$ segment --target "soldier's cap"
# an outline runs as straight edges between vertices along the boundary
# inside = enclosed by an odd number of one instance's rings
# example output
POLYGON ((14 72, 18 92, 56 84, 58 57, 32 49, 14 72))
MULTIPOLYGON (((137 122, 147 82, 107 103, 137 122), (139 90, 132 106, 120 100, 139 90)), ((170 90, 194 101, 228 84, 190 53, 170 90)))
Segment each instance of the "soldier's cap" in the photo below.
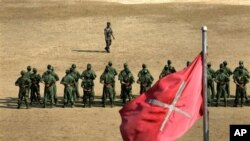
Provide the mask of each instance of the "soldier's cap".
POLYGON ((23 69, 20 73, 22 75, 24 75, 26 73, 23 69))
POLYGON ((239 64, 243 64, 243 61, 241 60, 240 59, 239 64))
POLYGON ((35 68, 33 68, 33 72, 37 72, 37 69, 35 68))
POLYGON ((173 62, 171 60, 167 60, 167 63, 170 64, 173 62))
POLYGON ((47 69, 51 69, 52 66, 49 64, 47 65, 47 69))
POLYGON ((69 74, 70 72, 71 71, 67 69, 65 72, 67 73, 65 74, 69 74))
POLYGON ((142 68, 146 68, 147 67, 146 64, 142 64, 142 68))
POLYGON ((108 64, 110 66, 112 66, 112 61, 109 61, 108 64))
POLYGON ((76 68, 76 65, 74 64, 73 63, 71 67, 73 68, 76 68))
POLYGON ((226 65, 227 65, 227 61, 223 61, 223 64, 226 65))
POLYGON ((27 66, 27 70, 31 70, 31 66, 27 66))

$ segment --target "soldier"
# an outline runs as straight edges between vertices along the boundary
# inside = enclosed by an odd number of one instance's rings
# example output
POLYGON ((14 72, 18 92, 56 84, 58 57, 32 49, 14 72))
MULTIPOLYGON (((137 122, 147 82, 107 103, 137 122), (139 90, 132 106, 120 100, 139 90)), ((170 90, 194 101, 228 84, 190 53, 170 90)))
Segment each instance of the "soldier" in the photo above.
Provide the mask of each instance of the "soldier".
POLYGON ((25 76, 26 73, 23 69, 20 74, 21 74, 21 77, 18 78, 15 83, 16 86, 19 86, 18 101, 18 107, 17 107, 19 110, 22 104, 23 98, 24 100, 26 105, 26 109, 30 108, 29 107, 28 100, 28 94, 31 84, 30 79, 29 79, 26 77, 25 76))
POLYGON ((113 30, 112 30, 110 22, 107 22, 107 26, 104 30, 105 39, 106 45, 105 49, 109 54, 110 51, 110 47, 112 42, 111 35, 115 41, 115 37, 113 35, 113 30))
POLYGON ((85 107, 87 105, 87 101, 89 101, 89 107, 91 107, 92 106, 95 94, 94 91, 94 81, 96 77, 96 73, 92 69, 91 64, 87 64, 87 69, 83 71, 81 75, 81 79, 83 80, 81 84, 81 86, 83 89, 84 96, 83 97, 83 105, 84 103, 83 107, 85 107))
POLYGON ((114 78, 112 74, 110 72, 110 67, 108 66, 106 66, 105 71, 101 76, 100 79, 100 84, 101 82, 104 86, 103 93, 103 107, 107 106, 106 105, 106 101, 107 97, 109 97, 111 105, 112 108, 114 105, 113 100, 114 96, 112 95, 114 95, 114 91, 112 85, 114 82, 114 78))
POLYGON ((133 75, 129 69, 127 64, 125 62, 124 66, 124 70, 121 71, 119 75, 119 79, 121 84, 121 97, 123 101, 123 104, 127 103, 126 102, 127 97, 129 100, 130 101, 132 97, 132 84, 134 83, 134 79, 133 75))
POLYGON ((60 83, 64 85, 64 103, 63 108, 70 102, 72 109, 74 106, 74 102, 72 92, 72 87, 75 83, 75 79, 70 75, 70 71, 68 70, 66 70, 66 74, 62 79, 60 83))
POLYGON ((39 103, 40 105, 41 103, 41 98, 40 91, 40 87, 39 83, 41 82, 41 78, 40 74, 37 74, 37 69, 35 68, 33 68, 33 74, 30 75, 31 85, 31 97, 30 95, 31 104, 30 102, 31 106, 34 101, 35 101, 39 103))
POLYGON ((215 90, 214 83, 215 75, 215 71, 211 68, 211 64, 209 61, 207 64, 207 72, 211 75, 212 79, 208 82, 208 90, 210 90, 210 91, 212 95, 211 96, 212 101, 213 100, 215 96, 215 90))
POLYGON ((176 71, 174 67, 172 65, 171 67, 172 61, 171 60, 167 60, 167 65, 165 65, 159 77, 160 78, 161 78, 168 75, 172 73, 175 73, 176 71))
POLYGON ((80 95, 78 87, 78 82, 81 76, 80 74, 76 69, 76 65, 74 64, 73 63, 71 67, 72 69, 72 76, 74 77, 76 84, 75 93, 78 100, 80 97, 80 95))
POLYGON ((152 85, 153 80, 150 75, 146 69, 145 68, 142 72, 142 75, 138 78, 137 83, 140 84, 140 94, 141 94, 146 91, 150 89, 151 87, 151 83, 152 85))
POLYGON ((211 87, 211 83, 213 83, 213 79, 212 75, 208 70, 207 72, 207 85, 208 83, 207 88, 208 86, 207 91, 207 98, 208 106, 211 106, 212 105, 211 94, 212 90, 211 87))
POLYGON ((49 63, 49 65, 47 65, 47 70, 42 74, 42 78, 46 77, 44 76, 47 75, 47 71, 50 70, 51 70, 52 67, 49 63))
POLYGON ((235 105, 233 106, 237 107, 239 99, 240 96, 241 99, 241 107, 242 107, 244 103, 242 102, 244 102, 243 99, 244 98, 246 97, 246 85, 249 81, 246 75, 245 76, 242 69, 240 69, 239 71, 238 69, 238 73, 234 78, 234 82, 236 85, 236 92, 235 103, 234 101, 235 105))
POLYGON ((118 74, 115 68, 113 66, 112 68, 112 63, 110 60, 108 63, 109 68, 109 72, 110 72, 112 76, 113 74, 113 77, 114 81, 112 85, 114 92, 113 91, 114 95, 113 94, 115 100, 116 97, 116 93, 115 86, 115 76, 118 74))
MULTIPOLYGON (((56 105, 58 101, 57 94, 57 90, 56 81, 53 85, 53 89, 54 93, 53 91, 54 97, 54 101, 56 105)), ((54 80, 59 81, 59 77, 55 72, 54 67, 51 67, 51 75, 56 79, 54 80)))
MULTIPOLYGON (((233 73, 229 67, 227 67, 227 61, 223 61, 224 68, 228 75, 229 79, 230 77, 233 73)), ((230 93, 230 78, 229 81, 229 82, 226 83, 226 86, 227 96, 229 99, 230 93)))
POLYGON ((56 82, 55 78, 52 74, 52 71, 51 70, 47 70, 47 71, 46 75, 42 78, 42 82, 45 84, 44 93, 44 108, 46 108, 47 102, 47 100, 49 100, 51 105, 51 107, 53 107, 54 101, 54 88, 53 86, 56 82))
POLYGON ((215 80, 215 81, 217 84, 217 101, 216 106, 218 106, 221 96, 225 97, 224 98, 224 105, 226 108, 227 104, 227 99, 226 86, 226 82, 230 81, 229 80, 228 76, 224 73, 224 69, 222 66, 217 73, 215 80))
POLYGON ((27 66, 27 72, 25 74, 25 78, 26 76, 29 80, 32 73, 32 69, 31 66, 27 66))

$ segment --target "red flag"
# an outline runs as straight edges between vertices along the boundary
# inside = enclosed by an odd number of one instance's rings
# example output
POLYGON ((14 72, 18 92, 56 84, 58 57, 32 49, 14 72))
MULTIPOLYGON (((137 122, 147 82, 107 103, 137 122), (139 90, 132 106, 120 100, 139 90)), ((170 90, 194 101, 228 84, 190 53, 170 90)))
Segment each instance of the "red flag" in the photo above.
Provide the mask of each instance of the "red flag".
POLYGON ((202 55, 200 54, 192 63, 189 67, 186 68, 181 71, 171 74, 159 80, 155 84, 152 88, 124 106, 120 111, 122 122, 120 128, 121 134, 124 141, 173 141, 180 137, 203 115, 202 110, 203 99, 202 92, 202 55))

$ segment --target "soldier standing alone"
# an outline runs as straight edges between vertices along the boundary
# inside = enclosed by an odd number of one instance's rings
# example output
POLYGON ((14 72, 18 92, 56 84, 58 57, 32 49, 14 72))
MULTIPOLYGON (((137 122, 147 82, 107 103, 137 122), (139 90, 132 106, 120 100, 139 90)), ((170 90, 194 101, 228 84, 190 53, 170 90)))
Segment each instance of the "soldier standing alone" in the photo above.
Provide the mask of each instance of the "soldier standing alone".
POLYGON ((104 30, 105 39, 106 45, 105 50, 109 53, 110 52, 110 48, 112 41, 111 36, 112 36, 114 40, 116 38, 113 36, 113 32, 111 27, 109 26, 111 26, 110 22, 107 22, 107 26, 104 30))

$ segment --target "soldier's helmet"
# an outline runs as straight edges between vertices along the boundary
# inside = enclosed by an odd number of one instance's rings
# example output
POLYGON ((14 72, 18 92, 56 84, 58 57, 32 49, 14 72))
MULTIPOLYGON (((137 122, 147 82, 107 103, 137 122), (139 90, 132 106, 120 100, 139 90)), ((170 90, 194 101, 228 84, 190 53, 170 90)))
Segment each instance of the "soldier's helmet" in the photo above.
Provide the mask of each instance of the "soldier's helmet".
POLYGON ((71 73, 69 72, 71 71, 67 69, 65 72, 67 74, 71 73))
POLYGON ((74 65, 73 63, 71 67, 75 69, 76 67, 75 63, 74 65))
POLYGON ((167 64, 171 65, 170 64, 173 62, 171 60, 167 60, 167 64))
POLYGON ((227 66, 227 61, 223 61, 224 66, 227 66))
POLYGON ((128 64, 126 63, 124 63, 124 68, 128 68, 128 64))
POLYGON ((207 65, 209 67, 211 67, 211 62, 208 62, 207 65))
POLYGON ((91 64, 87 64, 87 69, 90 70, 91 68, 91 64))
POLYGON ((142 68, 147 68, 146 64, 142 64, 142 68))
POLYGON ((47 69, 51 69, 52 66, 49 64, 47 65, 47 69))
POLYGON ((30 71, 31 71, 31 66, 27 66, 27 70, 30 71))
POLYGON ((110 66, 112 66, 112 61, 109 61, 108 64, 110 66))
POLYGON ((19 73, 23 76, 23 74, 24 76, 26 72, 23 70, 19 73))
POLYGON ((37 69, 35 68, 33 68, 33 72, 36 73, 37 71, 37 69))

